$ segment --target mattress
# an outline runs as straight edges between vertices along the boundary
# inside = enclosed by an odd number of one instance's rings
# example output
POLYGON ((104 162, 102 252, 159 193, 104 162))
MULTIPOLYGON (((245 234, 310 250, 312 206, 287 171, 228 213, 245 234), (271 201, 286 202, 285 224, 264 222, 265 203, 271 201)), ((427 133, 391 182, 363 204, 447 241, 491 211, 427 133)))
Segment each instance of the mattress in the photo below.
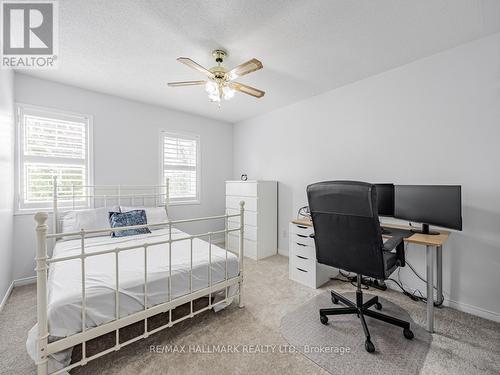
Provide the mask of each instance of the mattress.
MULTIPOLYGON (((145 262, 143 245, 168 240, 168 229, 160 229, 148 234, 117 238, 103 237, 90 238, 86 240, 85 249, 86 254, 111 249, 138 245, 140 248, 120 252, 118 257, 119 267, 119 317, 123 317, 144 309, 144 300, 145 262)), ((48 287, 48 326, 51 339, 69 336, 82 331, 82 292, 81 259, 51 263, 49 268, 48 287)), ((114 320, 116 312, 115 292, 116 288, 116 253, 109 253, 87 257, 85 263, 86 327, 91 328, 114 320)), ((147 246, 147 303, 149 307, 169 301, 169 244, 147 246)), ((171 299, 190 293, 190 239, 173 242, 171 248, 171 299)), ((209 243, 200 239, 193 239, 192 254, 192 290, 196 291, 209 286, 209 243)), ((223 281, 226 274, 226 251, 212 243, 211 250, 211 276, 212 284, 223 281)), ((76 255, 81 252, 80 240, 58 241, 53 251, 53 258, 76 255)), ((239 274, 238 257, 232 253, 227 251, 227 273, 229 279, 239 274)), ((190 235, 176 229, 172 229, 172 239, 179 239, 190 235)), ((28 351, 32 354, 33 344, 29 342, 35 340, 35 326, 28 338, 28 351)), ((230 288, 229 295, 234 295, 236 288, 230 288)))

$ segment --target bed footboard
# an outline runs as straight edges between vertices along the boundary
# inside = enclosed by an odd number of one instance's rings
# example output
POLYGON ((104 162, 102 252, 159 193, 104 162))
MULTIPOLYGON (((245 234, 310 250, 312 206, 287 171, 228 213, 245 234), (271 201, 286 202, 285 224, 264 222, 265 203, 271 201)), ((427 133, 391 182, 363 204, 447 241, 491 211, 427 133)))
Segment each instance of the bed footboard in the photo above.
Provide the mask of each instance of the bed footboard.
POLYGON ((242 289, 243 277, 244 237, 244 202, 241 201, 239 214, 216 216, 166 222, 162 223, 113 228, 113 231, 159 226, 168 228, 168 239, 152 241, 139 245, 123 246, 96 252, 85 252, 86 237, 99 233, 110 232, 109 228, 68 233, 60 233, 48 234, 48 213, 40 212, 35 215, 37 243, 36 255, 37 299, 37 317, 38 329, 36 366, 39 375, 48 375, 48 364, 49 356, 77 345, 82 344, 82 359, 50 374, 58 374, 86 363, 141 339, 212 308, 217 305, 228 302, 237 296, 239 308, 244 306, 242 289), (81 264, 82 304, 81 331, 53 342, 49 343, 47 285, 48 268, 51 263, 80 260, 81 264), (115 319, 107 323, 94 327, 86 327, 86 313, 85 260, 91 257, 109 253, 114 254, 116 267, 115 311, 115 319), (144 298, 142 302, 144 309, 120 318, 120 278, 119 257, 122 252, 142 248, 144 253, 144 298), (168 247, 169 266, 168 291, 168 301, 148 307, 148 272, 147 268, 148 248, 155 245, 164 245, 168 247), (212 283, 212 238, 217 235, 226 235, 232 232, 239 232, 239 249, 237 255, 239 273, 234 277, 228 277, 228 250, 226 245, 225 278, 220 282, 212 283), (190 241, 190 270, 189 293, 172 299, 172 244, 177 241, 190 241), (197 238, 208 239, 208 284, 206 288, 193 291, 193 240, 197 238), (207 220, 225 220, 225 229, 196 235, 190 235, 179 238, 172 238, 172 227, 176 225, 207 220), (78 254, 61 257, 48 257, 47 242, 68 236, 80 236, 81 250, 78 254), (85 347, 85 342, 114 331, 116 332, 115 346, 87 357, 85 347), (140 321, 144 321, 144 333, 125 342, 120 341, 120 329, 140 321), (148 329, 148 318, 161 313, 167 313, 169 318, 167 323, 153 329, 148 329), (190 314, 176 320, 172 320, 172 309, 190 302, 190 314), (209 296, 208 306, 199 310, 193 310, 193 301, 204 296, 209 296), (227 220, 232 217, 239 217, 240 227, 228 229, 227 220), (211 300, 212 295, 224 290, 224 299, 215 303, 211 300), (228 297, 228 287, 238 284, 238 292, 234 295, 228 297))

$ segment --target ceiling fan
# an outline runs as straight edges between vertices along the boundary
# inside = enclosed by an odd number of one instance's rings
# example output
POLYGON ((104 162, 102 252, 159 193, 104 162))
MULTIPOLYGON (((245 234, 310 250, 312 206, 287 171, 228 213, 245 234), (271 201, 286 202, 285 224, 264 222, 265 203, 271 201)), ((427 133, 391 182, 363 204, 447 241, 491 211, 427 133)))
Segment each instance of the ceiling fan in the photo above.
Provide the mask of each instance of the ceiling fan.
POLYGON ((215 59, 217 66, 207 69, 190 59, 185 57, 180 57, 176 60, 190 67, 207 76, 208 80, 204 80, 177 82, 171 82, 167 84, 171 87, 191 86, 204 85, 210 101, 220 104, 222 100, 230 100, 237 91, 259 98, 263 97, 265 92, 250 86, 235 82, 233 80, 263 68, 262 62, 254 58, 228 71, 222 64, 224 59, 228 54, 223 50, 217 49, 212 52, 212 55, 215 59))

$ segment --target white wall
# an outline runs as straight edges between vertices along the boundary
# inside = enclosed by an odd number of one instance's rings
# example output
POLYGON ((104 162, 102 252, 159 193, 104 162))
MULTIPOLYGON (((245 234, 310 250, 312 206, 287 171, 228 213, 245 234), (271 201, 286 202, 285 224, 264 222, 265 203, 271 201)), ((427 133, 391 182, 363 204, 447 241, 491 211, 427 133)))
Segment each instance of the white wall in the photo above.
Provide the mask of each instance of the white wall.
POLYGON ((14 150, 14 116, 13 112, 14 92, 14 72, 0 69, 0 304, 6 294, 12 281, 12 252, 13 214, 14 150))
MULTIPOLYGON (((94 184, 159 184, 159 129, 177 130, 199 134, 201 141, 201 204, 176 206, 170 209, 171 217, 175 219, 223 214, 225 207, 225 180, 232 176, 232 125, 230 124, 176 111, 97 93, 16 73, 15 82, 15 101, 20 102, 93 115, 94 125, 94 184)), ((34 275, 34 224, 33 215, 16 215, 15 220, 15 253, 13 277, 17 279, 34 275)), ((223 229, 223 222, 207 223, 186 229, 190 231, 202 231, 223 229)))
MULTIPOLYGON (((343 87, 238 124, 234 128, 234 178, 245 172, 250 178, 279 180, 279 248, 287 251, 287 224, 299 207, 306 204, 305 188, 310 183, 323 180, 344 179, 405 184, 461 184, 463 188, 463 232, 453 234, 443 251, 445 296, 452 305, 500 321, 500 174, 500 33, 343 87)), ((425 248, 414 246, 409 249, 406 256, 425 276, 425 248)), ((408 286, 425 291, 425 285, 413 277, 407 267, 401 271, 402 279, 408 286)))

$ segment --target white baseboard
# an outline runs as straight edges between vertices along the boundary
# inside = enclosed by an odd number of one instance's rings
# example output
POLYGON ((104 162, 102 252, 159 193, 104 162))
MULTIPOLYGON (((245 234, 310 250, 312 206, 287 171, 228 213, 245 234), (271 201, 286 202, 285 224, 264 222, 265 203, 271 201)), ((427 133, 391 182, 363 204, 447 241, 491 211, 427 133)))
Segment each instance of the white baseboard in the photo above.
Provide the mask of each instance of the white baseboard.
POLYGON ((493 321, 500 323, 500 313, 495 312, 491 311, 475 306, 451 300, 445 298, 443 304, 451 308, 477 316, 493 321))
MULTIPOLYGON (((479 307, 464 303, 451 300, 445 297, 443 301, 443 306, 449 307, 454 309, 460 311, 486 319, 491 321, 500 322, 500 313, 495 312, 484 309, 479 307)), ((387 287, 392 290, 402 293, 400 289, 390 283, 386 283, 387 287)), ((416 290, 407 286, 404 287, 410 292, 412 293, 416 290)))
POLYGON ((0 311, 1 313, 3 309, 14 288, 19 286, 31 284, 36 282, 36 276, 35 276, 25 278, 13 280, 6 292, 0 304, 0 311))
POLYGON ((6 292, 0 304, 0 313, 2 312, 5 305, 7 301, 7 300, 11 293, 14 287, 14 282, 12 282, 6 292))
POLYGON ((16 287, 31 284, 36 283, 36 276, 30 276, 32 277, 28 277, 14 280, 13 283, 15 288, 16 287))

